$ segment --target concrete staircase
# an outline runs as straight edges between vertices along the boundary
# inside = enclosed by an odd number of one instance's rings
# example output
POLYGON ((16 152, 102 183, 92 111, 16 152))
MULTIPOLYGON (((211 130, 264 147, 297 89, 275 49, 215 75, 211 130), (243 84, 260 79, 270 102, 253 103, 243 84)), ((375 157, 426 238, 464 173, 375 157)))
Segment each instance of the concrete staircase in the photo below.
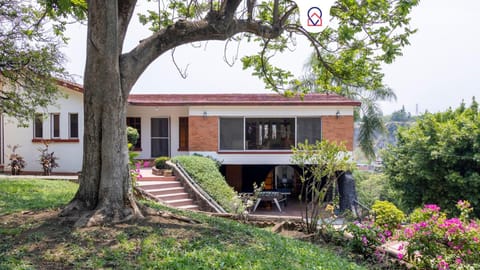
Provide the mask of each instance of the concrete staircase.
POLYGON ((141 170, 142 177, 137 182, 137 187, 147 193, 154 197, 158 200, 172 207, 189 210, 198 210, 198 205, 194 204, 193 200, 189 196, 189 195, 184 189, 180 182, 176 178, 175 176, 157 176, 152 174, 150 168, 146 168, 141 170))

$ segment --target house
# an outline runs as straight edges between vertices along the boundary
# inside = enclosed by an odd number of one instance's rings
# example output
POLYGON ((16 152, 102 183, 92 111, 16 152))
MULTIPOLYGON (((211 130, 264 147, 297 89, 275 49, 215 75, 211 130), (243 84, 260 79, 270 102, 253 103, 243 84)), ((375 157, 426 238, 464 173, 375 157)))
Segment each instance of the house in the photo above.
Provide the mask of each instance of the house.
MULTIPOLYGON (((298 176, 295 166, 290 165, 291 147, 307 139, 311 142, 324 139, 344 142, 349 151, 353 151, 354 109, 361 103, 333 94, 308 94, 302 99, 298 97, 288 98, 273 93, 266 94, 133 94, 129 96, 126 123, 139 131, 140 137, 134 148, 139 152, 139 159, 150 159, 160 156, 170 156, 198 154, 214 158, 222 162, 222 171, 230 185, 239 191, 251 190, 253 182, 265 181, 267 188, 287 188, 298 191, 298 176)), ((54 151, 60 165, 55 171, 73 173, 81 170, 83 122, 82 91, 79 85, 63 82, 60 89, 69 95, 69 99, 59 99, 59 106, 51 106, 47 112, 42 112, 45 118, 38 117, 29 128, 17 128, 14 121, 6 117, 2 118, 2 138, 1 150, 5 151, 5 146, 20 144, 18 153, 27 159, 26 171, 40 171, 38 148, 42 147, 44 142, 48 142, 50 151, 54 151)), ((3 163, 8 163, 7 157, 9 153, 2 152, 3 163)))

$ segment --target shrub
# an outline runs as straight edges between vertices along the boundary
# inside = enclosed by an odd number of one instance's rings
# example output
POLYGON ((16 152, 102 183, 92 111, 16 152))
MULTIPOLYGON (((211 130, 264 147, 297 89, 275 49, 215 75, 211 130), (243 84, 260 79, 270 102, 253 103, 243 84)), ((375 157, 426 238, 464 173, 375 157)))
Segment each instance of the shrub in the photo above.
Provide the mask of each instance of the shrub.
POLYGON ((409 242, 406 248, 407 259, 419 269, 480 269, 480 241, 480 226, 478 220, 468 220, 468 214, 473 211, 468 202, 460 200, 457 204, 457 208, 461 213, 460 218, 455 217, 448 219, 444 213, 440 212, 440 207, 432 204, 425 205, 423 209, 415 211, 411 216, 411 220, 419 220, 417 222, 405 227, 403 234, 400 238, 409 242))
POLYGON ((158 169, 167 169, 167 167, 168 167, 166 163, 171 158, 164 156, 160 156, 162 157, 159 157, 154 160, 155 166, 158 169))
POLYGON ((372 205, 372 210, 375 215, 375 224, 383 228, 393 231, 398 228, 400 224, 405 218, 405 214, 400 210, 392 203, 387 201, 377 201, 372 205))
POLYGON ((369 260, 375 263, 383 262, 388 264, 387 256, 385 250, 377 248, 386 243, 389 238, 392 237, 392 233, 390 231, 378 226, 371 220, 367 220, 361 223, 357 221, 347 224, 346 231, 353 237, 348 241, 346 243, 346 247, 353 252, 359 253, 363 256, 365 260, 369 260))
POLYGON ((132 127, 128 126, 127 129, 127 139, 128 143, 134 146, 135 146, 137 142, 139 137, 139 133, 138 130, 132 127))
POLYGON ((242 212, 242 203, 236 192, 228 185, 223 176, 218 169, 214 160, 206 157, 196 156, 179 156, 172 159, 172 161, 177 162, 181 165, 198 184, 228 212, 242 212))

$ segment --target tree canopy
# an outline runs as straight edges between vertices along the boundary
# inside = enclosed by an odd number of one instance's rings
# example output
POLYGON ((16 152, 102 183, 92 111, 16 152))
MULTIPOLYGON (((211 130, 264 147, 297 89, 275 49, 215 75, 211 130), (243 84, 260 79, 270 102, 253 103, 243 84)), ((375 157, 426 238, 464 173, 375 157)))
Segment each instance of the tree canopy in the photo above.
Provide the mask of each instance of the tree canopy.
POLYGON ((66 40, 63 34, 66 20, 50 12, 48 8, 30 1, 6 0, 0 0, 0 113, 14 117, 22 124, 27 124, 26 120, 30 119, 38 109, 53 103, 59 95, 57 88, 57 79, 67 78, 67 72, 63 67, 64 55, 60 52, 60 48, 66 40))
POLYGON ((436 113, 425 113, 411 128, 401 128, 398 133, 398 141, 396 146, 389 146, 383 154, 384 170, 391 184, 399 193, 407 207, 411 209, 432 203, 438 204, 441 208, 451 211, 455 211, 455 203, 459 200, 466 200, 470 201, 475 210, 476 215, 480 217, 480 197, 478 193, 480 186, 480 113, 477 102, 473 99, 471 105, 467 108, 464 103, 456 110, 450 109, 444 112, 436 113))

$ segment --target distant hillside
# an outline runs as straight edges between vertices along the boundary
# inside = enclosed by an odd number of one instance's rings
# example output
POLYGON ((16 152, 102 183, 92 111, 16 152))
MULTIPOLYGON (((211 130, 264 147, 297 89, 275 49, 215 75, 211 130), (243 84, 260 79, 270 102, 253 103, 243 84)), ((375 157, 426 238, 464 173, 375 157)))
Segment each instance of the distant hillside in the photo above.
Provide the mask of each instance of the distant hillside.
MULTIPOLYGON (((412 125, 416 121, 417 117, 413 117, 402 108, 402 110, 395 112, 391 115, 383 117, 385 124, 385 133, 377 132, 375 134, 375 138, 374 146, 377 157, 381 150, 386 148, 389 144, 396 145, 397 141, 397 137, 396 136, 397 132, 400 127, 408 127, 412 125)), ((358 140, 359 131, 360 127, 360 123, 356 121, 354 128, 354 158, 357 163, 361 163, 365 164, 369 162, 365 157, 361 151, 358 140)))

